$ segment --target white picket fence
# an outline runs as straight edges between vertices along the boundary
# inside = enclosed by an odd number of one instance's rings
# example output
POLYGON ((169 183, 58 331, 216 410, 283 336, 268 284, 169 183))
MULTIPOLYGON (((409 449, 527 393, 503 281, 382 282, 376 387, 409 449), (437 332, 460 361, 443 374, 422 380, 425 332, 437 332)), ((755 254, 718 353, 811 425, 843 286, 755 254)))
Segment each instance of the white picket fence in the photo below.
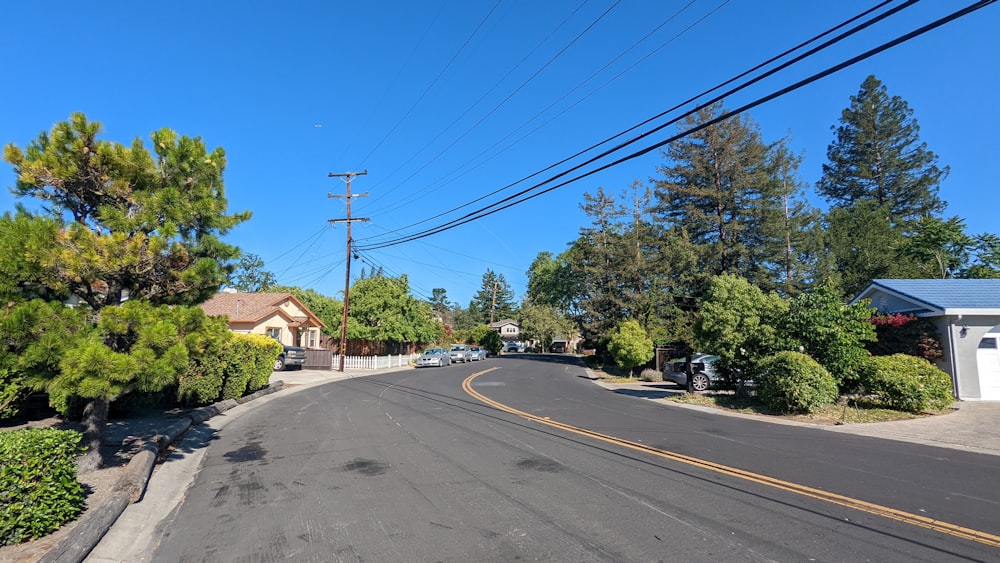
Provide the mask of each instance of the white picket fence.
MULTIPOLYGON (((419 354, 379 356, 344 356, 344 369, 355 369, 374 370, 405 366, 419 357, 419 354)), ((335 353, 332 358, 332 369, 339 369, 340 355, 335 353)))

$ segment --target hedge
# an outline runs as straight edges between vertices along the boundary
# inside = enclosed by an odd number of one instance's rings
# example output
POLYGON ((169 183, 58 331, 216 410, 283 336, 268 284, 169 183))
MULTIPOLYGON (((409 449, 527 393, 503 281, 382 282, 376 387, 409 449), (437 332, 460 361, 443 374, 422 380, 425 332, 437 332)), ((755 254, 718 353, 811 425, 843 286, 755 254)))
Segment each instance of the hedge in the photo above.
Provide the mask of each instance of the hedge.
POLYGON ((13 545, 42 537, 56 530, 65 523, 73 520, 82 512, 85 496, 83 486, 77 481, 76 458, 81 452, 80 445, 81 434, 75 431, 48 429, 29 429, 0 432, 0 545, 13 545))

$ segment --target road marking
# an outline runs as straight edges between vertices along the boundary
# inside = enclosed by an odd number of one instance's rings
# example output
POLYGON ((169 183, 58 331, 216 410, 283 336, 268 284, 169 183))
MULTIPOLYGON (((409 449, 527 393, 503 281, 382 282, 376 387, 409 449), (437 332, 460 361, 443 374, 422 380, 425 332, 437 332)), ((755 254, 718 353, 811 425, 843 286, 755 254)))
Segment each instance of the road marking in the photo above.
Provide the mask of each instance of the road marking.
POLYGON ((786 491, 860 511, 994 547, 1000 548, 1000 536, 896 509, 829 492, 697 458, 655 448, 639 443, 603 434, 527 413, 488 398, 472 389, 472 381, 480 376, 500 368, 494 367, 471 375, 463 381, 462 388, 468 394, 482 402, 497 409, 535 422, 665 459, 693 466, 786 491))

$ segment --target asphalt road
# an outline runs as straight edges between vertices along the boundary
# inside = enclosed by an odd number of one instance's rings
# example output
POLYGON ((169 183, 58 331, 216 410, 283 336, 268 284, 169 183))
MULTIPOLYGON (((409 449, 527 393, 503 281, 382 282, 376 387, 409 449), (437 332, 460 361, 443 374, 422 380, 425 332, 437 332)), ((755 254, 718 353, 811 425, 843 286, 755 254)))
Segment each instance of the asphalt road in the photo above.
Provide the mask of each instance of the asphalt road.
POLYGON ((792 561, 899 561, 1000 560, 1000 544, 991 544, 1000 533, 1000 457, 713 415, 663 406, 594 386, 574 359, 553 356, 505 357, 464 365, 403 371, 330 383, 276 399, 229 422, 210 442, 193 485, 166 525, 152 561, 792 561))

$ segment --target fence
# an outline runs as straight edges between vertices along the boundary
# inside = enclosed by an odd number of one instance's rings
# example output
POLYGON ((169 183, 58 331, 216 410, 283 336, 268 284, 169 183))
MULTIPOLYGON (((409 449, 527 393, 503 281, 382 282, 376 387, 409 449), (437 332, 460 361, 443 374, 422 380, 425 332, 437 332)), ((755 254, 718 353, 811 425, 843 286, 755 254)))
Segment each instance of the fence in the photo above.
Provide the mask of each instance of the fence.
MULTIPOLYGON (((378 356, 353 356, 349 355, 344 357, 344 369, 362 369, 373 370, 404 366, 419 357, 419 354, 396 354, 398 355, 378 356)), ((339 369, 340 354, 332 354, 332 369, 339 369)))

